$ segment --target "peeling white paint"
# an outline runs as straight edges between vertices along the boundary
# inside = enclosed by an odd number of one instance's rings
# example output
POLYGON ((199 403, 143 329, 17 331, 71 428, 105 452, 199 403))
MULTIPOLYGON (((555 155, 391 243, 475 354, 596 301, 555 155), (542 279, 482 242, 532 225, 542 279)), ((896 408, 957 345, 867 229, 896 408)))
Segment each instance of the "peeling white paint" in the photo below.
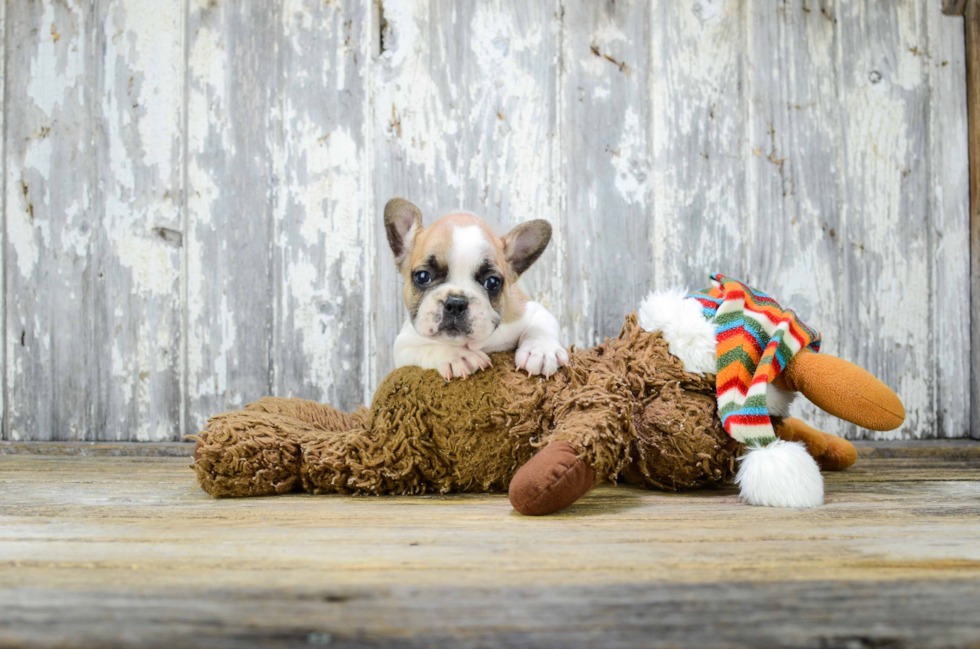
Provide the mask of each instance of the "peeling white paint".
POLYGON ((20 275, 26 280, 31 278, 39 260, 39 248, 36 240, 35 230, 28 207, 28 201, 19 190, 19 183, 7 183, 7 243, 13 249, 15 261, 20 275), (13 209, 16 205, 20 209, 13 209))
POLYGON ((62 246, 66 251, 70 251, 78 257, 83 257, 87 255, 91 244, 91 229, 81 227, 81 221, 84 217, 87 206, 80 205, 78 200, 73 200, 65 211, 65 225, 61 236, 62 246), (80 223, 75 223, 78 218, 80 223))
POLYGON ((405 70, 407 74, 402 78, 375 87, 378 131, 404 144, 403 152, 407 159, 433 180, 437 167, 443 175, 440 180, 451 187, 458 187, 460 183, 456 169, 437 164, 448 156, 447 141, 461 134, 463 129, 453 110, 442 96, 441 88, 426 69, 432 56, 429 42, 422 33, 425 22, 409 3, 390 3, 384 7, 388 27, 387 36, 392 45, 381 55, 385 64, 395 70, 405 70))
MULTIPOLYGON (((86 42, 82 39, 56 38, 49 27, 54 26, 57 31, 54 1, 44 2, 40 23, 44 27, 38 31, 36 41, 36 54, 31 63, 31 71, 27 94, 34 106, 51 119, 57 109, 67 108, 70 101, 82 101, 80 92, 76 93, 68 90, 80 91, 85 72, 84 60, 87 53, 86 42)), ((70 7, 65 3, 62 8, 70 12, 67 21, 59 21, 61 28, 76 29, 85 22, 81 7, 70 7)))
POLYGON ((275 385, 281 393, 315 398, 350 408, 362 400, 360 367, 353 367, 350 360, 361 362, 362 310, 365 299, 365 233, 374 223, 367 221, 362 199, 366 193, 363 139, 366 110, 350 111, 347 106, 361 99, 369 45, 365 32, 356 27, 365 16, 352 6, 322 4, 298 0, 284 6, 284 36, 292 51, 286 76, 287 97, 281 104, 282 141, 275 154, 276 173, 282 180, 276 199, 277 243, 281 260, 282 291, 278 298, 275 385), (311 52, 307 44, 318 39, 333 45, 318 53, 311 52), (335 92, 341 105, 331 102, 335 92))
MULTIPOLYGON (((196 29, 188 54, 187 66, 195 89, 208 89, 214 105, 224 105, 228 55, 222 35, 218 30, 203 26, 196 29)), ((207 1, 194 0, 188 10, 199 13, 207 8, 207 1)), ((209 114, 210 106, 205 102, 203 110, 195 111, 195 116, 201 117, 209 114)))
MULTIPOLYGON (((502 232, 521 220, 547 217, 555 227, 551 248, 525 279, 529 291, 559 316, 568 341, 589 344, 617 331, 601 316, 636 307, 626 296, 653 286, 704 283, 709 272, 747 273, 826 333, 825 349, 868 364, 897 388, 911 413, 908 426, 886 436, 965 432, 962 346, 970 318, 955 302, 965 291, 967 166, 964 139, 963 86, 962 36, 932 3, 828 5, 834 20, 793 6, 774 13, 765 3, 728 0, 607 4, 385 2, 385 52, 371 56, 378 29, 364 3, 284 0, 267 25, 255 25, 236 4, 190 0, 186 27, 181 7, 136 0, 108 0, 95 21, 63 3, 3 4, 4 11, 30 15, 36 34, 18 34, 7 68, 14 72, 6 118, 8 282, 20 292, 7 297, 8 429, 15 440, 34 435, 41 399, 22 387, 28 379, 64 386, 50 368, 65 368, 64 338, 45 317, 53 306, 91 310, 70 326, 104 328, 108 392, 97 396, 116 437, 163 440, 175 430, 158 409, 161 394, 185 382, 189 426, 272 389, 325 400, 352 399, 351 384, 368 392, 389 367, 386 354, 403 311, 377 211, 394 192, 434 210, 471 209, 502 232), (231 161, 255 167, 254 205, 230 214, 240 190, 231 161), (258 278, 273 277, 250 297, 236 284, 237 272, 258 278), (65 150, 80 156, 76 175, 64 179, 65 150), (180 321, 187 366, 180 369, 180 321), (273 379, 260 361, 268 347, 273 379), (257 240, 235 237, 245 227, 257 240), (186 190, 188 215, 179 211, 186 190)), ((91 408, 49 434, 90 436, 91 408)), ((804 403, 796 410, 819 425, 839 426, 804 403)))
MULTIPOLYGON (((6 134, 6 75, 2 74, 0 78, 0 133, 6 134)), ((8 400, 6 390, 0 390, 0 439, 4 439, 4 430, 9 429, 9 422, 6 418, 6 404, 8 400)), ((6 268, 7 255, 6 246, 6 232, 0 239, 0 267, 6 268)), ((1 331, 0 338, 4 347, 5 360, 9 343, 7 332, 7 321, 0 322, 1 331)), ((6 36, 6 3, 1 3, 0 8, 0 32, 6 36)), ((4 170, 6 167, 7 159, 7 150, 6 137, 0 137, 0 154, 4 170)), ((6 37, 3 45, 0 49, 0 70, 6 70, 6 37)), ((7 289, 6 280, 0 288, 0 300, 7 304, 7 289)), ((3 200, 0 205, 5 204, 7 196, 3 196, 3 200)), ((0 371, 6 372, 8 368, 2 367, 0 371)), ((8 178, 3 178, 5 183, 8 178)))
POLYGON ((627 203, 648 203, 652 182, 651 165, 647 157, 647 139, 645 126, 640 123, 639 115, 633 107, 628 107, 625 113, 621 135, 616 147, 617 153, 610 158, 616 173, 615 186, 627 203))
POLYGON ((124 230, 114 238, 114 247, 119 263, 131 269, 136 292, 160 296, 173 296, 178 278, 179 269, 172 249, 159 240, 152 240, 145 236, 139 236, 124 230))
POLYGON ((328 258, 323 260, 327 266, 335 259, 343 259, 342 278, 347 282, 355 281, 360 274, 362 253, 360 237, 361 227, 359 221, 360 207, 356 200, 360 195, 360 168, 349 163, 358 159, 360 153, 354 139, 346 129, 339 128, 323 135, 309 118, 290 117, 287 111, 287 120, 291 122, 290 135, 297 142, 305 144, 304 149, 306 183, 301 184, 295 174, 295 168, 285 170, 289 180, 286 200, 296 204, 303 217, 298 232, 308 246, 318 246, 320 236, 326 236, 329 244, 328 258))
POLYGON ((289 307, 294 326, 302 341, 302 350, 307 362, 309 385, 317 387, 319 393, 316 398, 325 400, 327 389, 351 378, 338 371, 333 351, 339 341, 332 339, 335 332, 345 326, 342 309, 336 308, 332 316, 321 312, 322 305, 329 304, 339 307, 342 296, 337 295, 338 287, 326 285, 319 280, 316 267, 308 262, 296 262, 289 265, 287 273, 290 289, 289 307))

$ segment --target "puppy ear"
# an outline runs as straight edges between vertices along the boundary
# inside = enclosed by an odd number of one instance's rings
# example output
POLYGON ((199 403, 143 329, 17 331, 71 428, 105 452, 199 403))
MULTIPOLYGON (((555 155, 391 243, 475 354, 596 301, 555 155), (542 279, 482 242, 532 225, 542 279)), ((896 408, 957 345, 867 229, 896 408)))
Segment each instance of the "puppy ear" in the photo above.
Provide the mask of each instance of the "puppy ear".
POLYGON ((404 199, 395 197, 386 204, 384 211, 384 221, 388 242, 395 259, 396 266, 400 267, 411 253, 414 244, 415 238, 422 229, 422 216, 420 211, 415 205, 404 199))
POLYGON ((505 235, 502 239, 505 257, 508 263, 518 276, 522 275, 542 254, 550 241, 552 230, 551 226, 547 221, 538 219, 526 222, 519 225, 505 235))

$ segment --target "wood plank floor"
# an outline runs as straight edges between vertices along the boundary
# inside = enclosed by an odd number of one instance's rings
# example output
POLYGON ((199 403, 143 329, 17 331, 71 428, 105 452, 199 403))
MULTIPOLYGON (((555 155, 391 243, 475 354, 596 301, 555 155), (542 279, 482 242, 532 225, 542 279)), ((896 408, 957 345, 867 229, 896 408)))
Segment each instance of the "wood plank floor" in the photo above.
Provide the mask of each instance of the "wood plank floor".
POLYGON ((561 515, 536 519, 516 515, 503 495, 362 498, 295 495, 258 499, 212 500, 197 488, 184 447, 162 447, 163 456, 147 456, 146 446, 0 445, 0 647, 312 647, 640 647, 980 647, 980 445, 971 443, 863 446, 858 464, 847 472, 827 475, 827 505, 810 512, 755 508, 738 503, 734 489, 690 494, 662 494, 618 486, 599 488, 561 515))

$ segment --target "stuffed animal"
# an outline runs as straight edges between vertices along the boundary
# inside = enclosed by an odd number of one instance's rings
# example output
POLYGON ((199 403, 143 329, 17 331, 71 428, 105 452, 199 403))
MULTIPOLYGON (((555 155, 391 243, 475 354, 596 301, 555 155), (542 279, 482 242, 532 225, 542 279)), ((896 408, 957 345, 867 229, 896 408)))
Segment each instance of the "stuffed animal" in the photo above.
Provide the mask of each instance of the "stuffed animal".
MULTIPOLYGON (((719 486, 737 477, 742 496, 749 504, 805 508, 822 504, 823 484, 819 469, 838 470, 851 465, 858 457, 852 444, 786 416, 791 397, 797 391, 831 414, 867 428, 884 431, 899 426, 905 411, 894 393, 864 370, 843 360, 813 351, 813 335, 789 342, 782 338, 800 334, 783 311, 768 335, 757 326, 748 336, 749 353, 731 341, 732 301, 717 290, 688 295, 675 291, 650 295, 637 314, 629 315, 619 336, 588 350, 572 351, 568 365, 548 380, 515 369, 512 353, 492 354, 492 366, 463 379, 443 380, 436 371, 406 366, 393 372, 377 388, 371 408, 349 414, 307 400, 266 397, 237 412, 214 416, 197 437, 194 466, 201 487, 214 497, 271 495, 299 490, 322 494, 405 494, 508 491, 515 510, 528 515, 550 514, 575 502, 597 483, 617 480, 642 487, 672 491, 719 486), (727 376, 722 360, 731 361, 732 348, 743 362, 734 375, 762 367, 769 380, 742 381, 741 400, 726 393, 717 378, 727 376), (758 414, 760 402, 768 412, 764 423, 758 414), (763 350, 774 350, 767 362, 763 350)), ((769 299, 756 291, 754 300, 769 299)))

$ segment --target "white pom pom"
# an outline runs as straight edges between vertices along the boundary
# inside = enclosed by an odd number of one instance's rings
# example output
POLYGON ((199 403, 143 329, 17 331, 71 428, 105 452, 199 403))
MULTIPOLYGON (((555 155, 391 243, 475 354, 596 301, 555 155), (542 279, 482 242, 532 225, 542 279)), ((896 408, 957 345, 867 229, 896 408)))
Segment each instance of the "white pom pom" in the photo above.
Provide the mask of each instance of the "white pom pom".
POLYGON ((741 465, 734 482, 740 486, 740 497, 750 505, 795 508, 807 508, 820 506, 823 502, 823 480, 819 468, 802 443, 777 440, 763 447, 750 445, 746 455, 740 458, 741 465))
POLYGON ((682 289, 668 289, 650 293, 642 302, 638 310, 638 323, 643 330, 650 332, 660 331, 668 344, 670 353, 678 357, 683 363, 686 371, 694 373, 713 373, 717 371, 715 325, 704 317, 701 306, 696 300, 686 299, 687 291, 682 289))

